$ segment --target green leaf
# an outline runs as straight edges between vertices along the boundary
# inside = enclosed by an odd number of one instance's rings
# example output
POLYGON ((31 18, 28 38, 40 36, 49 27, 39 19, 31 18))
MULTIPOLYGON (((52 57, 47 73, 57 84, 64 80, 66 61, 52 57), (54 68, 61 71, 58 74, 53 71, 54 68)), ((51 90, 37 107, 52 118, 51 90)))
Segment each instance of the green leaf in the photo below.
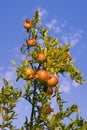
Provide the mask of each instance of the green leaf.
POLYGON ((51 42, 51 46, 55 46, 54 45, 58 44, 58 39, 57 38, 55 39, 51 42))
POLYGON ((11 62, 15 67, 16 63, 14 60, 11 60, 11 62))
POLYGON ((3 79, 3 81, 6 87, 8 84, 8 83, 6 79, 3 79))

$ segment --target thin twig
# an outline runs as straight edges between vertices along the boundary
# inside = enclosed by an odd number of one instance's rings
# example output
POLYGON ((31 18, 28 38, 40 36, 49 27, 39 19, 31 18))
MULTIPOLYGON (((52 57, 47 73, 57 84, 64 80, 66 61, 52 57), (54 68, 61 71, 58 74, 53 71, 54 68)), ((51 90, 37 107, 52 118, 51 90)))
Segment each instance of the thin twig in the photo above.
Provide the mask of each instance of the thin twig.
POLYGON ((35 100, 36 88, 36 81, 34 81, 34 91, 33 98, 32 109, 30 121, 30 130, 32 130, 33 126, 33 119, 35 106, 35 100))

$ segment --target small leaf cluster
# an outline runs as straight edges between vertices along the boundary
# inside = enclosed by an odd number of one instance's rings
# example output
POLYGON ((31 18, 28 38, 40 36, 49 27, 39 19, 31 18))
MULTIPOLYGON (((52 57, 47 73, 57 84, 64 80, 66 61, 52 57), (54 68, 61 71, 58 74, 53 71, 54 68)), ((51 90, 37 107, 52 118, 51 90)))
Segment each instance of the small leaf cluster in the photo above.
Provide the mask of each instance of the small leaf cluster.
POLYGON ((6 79, 3 79, 4 85, 0 91, 0 115, 2 119, 2 123, 0 124, 0 128, 3 129, 4 128, 8 128, 14 130, 15 127, 12 125, 12 120, 16 118, 17 114, 15 113, 14 108, 16 107, 16 103, 21 95, 21 91, 17 89, 14 89, 12 86, 13 83, 8 83, 6 79))

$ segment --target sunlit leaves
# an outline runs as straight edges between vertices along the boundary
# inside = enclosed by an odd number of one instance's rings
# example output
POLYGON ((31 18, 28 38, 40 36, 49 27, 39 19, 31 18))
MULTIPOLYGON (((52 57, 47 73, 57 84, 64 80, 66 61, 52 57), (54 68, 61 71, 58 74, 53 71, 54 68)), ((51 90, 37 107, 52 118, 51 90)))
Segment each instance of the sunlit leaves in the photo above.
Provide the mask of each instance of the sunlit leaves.
POLYGON ((69 74, 72 80, 74 80, 78 83, 81 84, 86 81, 82 79, 83 75, 73 64, 70 64, 66 69, 66 70, 69 74))
POLYGON ((14 108, 16 107, 16 103, 18 100, 20 96, 21 98, 21 91, 17 89, 14 89, 12 86, 13 83, 10 83, 10 84, 4 79, 3 78, 4 85, 0 91, 0 115, 2 118, 2 125, 1 123, 0 128, 8 128, 6 127, 10 128, 14 128, 12 125, 12 120, 16 118, 17 114, 15 113, 14 108))

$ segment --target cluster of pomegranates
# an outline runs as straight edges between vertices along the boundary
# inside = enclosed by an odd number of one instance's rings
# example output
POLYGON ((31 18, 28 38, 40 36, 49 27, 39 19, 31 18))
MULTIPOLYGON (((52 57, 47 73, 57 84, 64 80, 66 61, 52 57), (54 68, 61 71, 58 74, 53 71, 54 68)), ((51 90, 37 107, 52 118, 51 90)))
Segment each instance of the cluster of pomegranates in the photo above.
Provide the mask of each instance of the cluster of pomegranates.
POLYGON ((55 76, 54 75, 50 76, 48 72, 45 70, 44 69, 40 70, 39 70, 35 73, 33 69, 31 68, 26 67, 25 69, 24 67, 24 79, 28 80, 35 79, 41 82, 46 82, 48 86, 47 91, 48 94, 53 94, 53 90, 52 87, 56 86, 58 83, 58 78, 55 76))
MULTIPOLYGON (((47 92, 48 94, 52 94, 53 92, 53 91, 52 87, 56 86, 58 83, 58 78, 55 76, 50 76, 48 72, 45 70, 44 69, 40 70, 39 70, 35 73, 33 69, 31 68, 26 67, 25 69, 24 67, 24 79, 28 80, 29 78, 29 80, 34 79, 36 79, 41 82, 47 82, 48 88, 47 87, 47 92)), ((46 55, 45 54, 41 52, 42 53, 38 53, 36 59, 37 57, 36 61, 37 59, 37 62, 42 63, 46 60, 46 55)), ((26 28, 28 30, 32 28, 32 24, 30 20, 29 19, 25 19, 27 20, 24 22, 24 28, 26 28)), ((33 47, 31 46, 36 46, 36 39, 32 38, 27 40, 27 45, 33 47)))

